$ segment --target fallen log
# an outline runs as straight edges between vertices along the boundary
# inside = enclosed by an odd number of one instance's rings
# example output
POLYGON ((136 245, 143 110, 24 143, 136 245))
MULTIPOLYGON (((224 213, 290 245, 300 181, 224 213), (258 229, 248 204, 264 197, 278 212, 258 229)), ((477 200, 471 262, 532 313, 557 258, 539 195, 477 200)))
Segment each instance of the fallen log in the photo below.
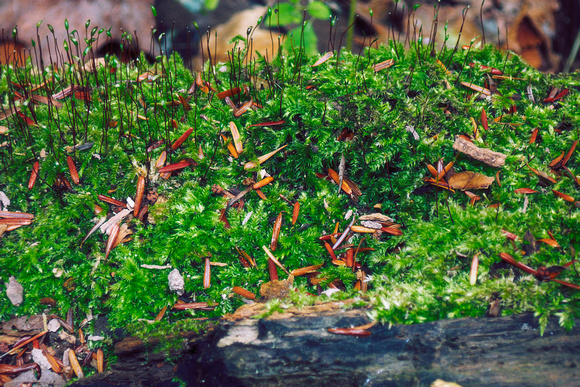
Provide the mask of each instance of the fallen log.
POLYGON ((353 386, 394 385, 430 385, 438 379, 463 385, 574 385, 580 378, 580 326, 567 331, 559 326, 556 319, 551 321, 541 337, 537 319, 531 313, 497 318, 468 318, 439 321, 421 324, 392 326, 375 325, 367 329, 372 333, 367 337, 337 335, 329 332, 328 328, 345 328, 368 324, 367 310, 354 309, 347 311, 330 308, 326 312, 315 313, 276 315, 262 319, 223 320, 204 336, 187 338, 177 368, 160 367, 159 379, 155 374, 155 369, 164 360, 158 356, 145 355, 141 352, 145 347, 126 342, 115 350, 119 360, 109 372, 79 381, 73 385, 86 385, 97 382, 122 383, 132 380, 139 382, 146 373, 149 384, 167 381, 176 376, 188 385, 235 386, 307 385, 313 383, 320 385, 353 386), (123 355, 121 347, 133 349, 123 355))

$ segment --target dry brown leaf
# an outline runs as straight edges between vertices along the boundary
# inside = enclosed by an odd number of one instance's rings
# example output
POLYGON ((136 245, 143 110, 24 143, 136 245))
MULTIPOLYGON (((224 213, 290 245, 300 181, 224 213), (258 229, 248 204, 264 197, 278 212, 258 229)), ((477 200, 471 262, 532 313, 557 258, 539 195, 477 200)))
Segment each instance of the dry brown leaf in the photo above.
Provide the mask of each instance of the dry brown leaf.
POLYGON ((462 190, 475 189, 486 189, 493 183, 494 179, 493 177, 489 177, 475 172, 469 171, 465 171, 463 172, 457 173, 452 176, 448 179, 448 183, 451 188, 462 190))
POLYGON ((479 148, 474 144, 466 140, 461 137, 458 137, 455 142, 453 146, 454 149, 467 155, 490 166, 498 168, 502 167, 505 163, 506 155, 484 148, 479 148))

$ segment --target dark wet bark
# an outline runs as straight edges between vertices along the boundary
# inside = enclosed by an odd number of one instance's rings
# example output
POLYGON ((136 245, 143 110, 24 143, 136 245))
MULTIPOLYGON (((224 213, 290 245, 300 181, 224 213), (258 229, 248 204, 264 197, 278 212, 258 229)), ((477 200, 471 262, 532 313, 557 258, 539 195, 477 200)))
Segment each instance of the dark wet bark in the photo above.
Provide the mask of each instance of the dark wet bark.
MULTIPOLYGON (((445 320, 422 324, 389 327, 377 325, 371 328, 371 336, 361 338, 331 334, 327 328, 355 326, 368 322, 365 310, 353 310, 346 312, 335 312, 278 319, 247 319, 239 321, 223 321, 204 338, 190 336, 175 369, 164 362, 165 356, 145 354, 143 345, 133 339, 126 339, 115 346, 118 361, 108 375, 93 377, 111 383, 134 382, 148 384, 168 382, 176 376, 190 385, 233 386, 318 385, 352 386, 395 385, 429 385, 437 379, 458 383, 463 386, 476 385, 522 386, 529 385, 575 385, 580 378, 580 326, 568 332, 559 327, 556 320, 551 321, 542 338, 537 320, 530 314, 498 318, 489 318, 445 320)), ((90 379, 75 384, 86 384, 90 379)))

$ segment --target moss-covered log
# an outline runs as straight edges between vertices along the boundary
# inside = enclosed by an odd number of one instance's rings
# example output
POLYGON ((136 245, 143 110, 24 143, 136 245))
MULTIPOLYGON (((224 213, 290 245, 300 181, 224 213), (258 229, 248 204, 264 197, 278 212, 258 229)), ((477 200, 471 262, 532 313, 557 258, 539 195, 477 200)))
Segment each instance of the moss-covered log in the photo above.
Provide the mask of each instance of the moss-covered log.
POLYGON ((147 355, 139 341, 125 339, 116 345, 117 362, 109 372, 79 381, 74 385, 84 385, 99 382, 119 383, 142 382, 149 384, 167 382, 176 377, 190 385, 235 386, 307 385, 314 382, 318 385, 364 386, 387 385, 429 385, 439 379, 464 385, 572 385, 579 379, 580 349, 580 327, 567 332, 555 321, 550 321, 544 335, 540 337, 538 320, 530 313, 498 318, 469 318, 437 321, 424 324, 389 326, 377 325, 369 328, 371 335, 367 337, 353 337, 329 333, 327 328, 357 326, 367 323, 366 310, 337 311, 324 305, 324 309, 313 307, 302 313, 273 314, 270 318, 223 321, 204 337, 188 338, 177 367, 171 368, 164 363, 164 355, 147 355))

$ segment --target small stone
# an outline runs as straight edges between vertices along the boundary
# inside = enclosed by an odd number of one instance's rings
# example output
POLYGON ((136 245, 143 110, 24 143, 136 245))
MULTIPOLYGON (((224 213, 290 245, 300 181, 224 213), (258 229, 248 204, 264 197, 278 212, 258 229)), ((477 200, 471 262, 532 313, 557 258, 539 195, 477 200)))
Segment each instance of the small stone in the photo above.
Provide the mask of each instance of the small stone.
POLYGON ((15 306, 19 306, 23 301, 23 286, 19 283, 17 281, 15 277, 11 276, 7 285, 6 292, 7 296, 11 302, 15 306))
POLYGON ((369 228, 376 229, 381 229, 382 225, 380 223, 373 221, 368 220, 366 221, 361 221, 362 226, 369 228))
POLYGON ((43 353, 41 349, 37 349, 36 348, 32 349, 32 357, 34 362, 38 364, 44 370, 48 370, 52 368, 51 364, 43 353))
POLYGON ((9 199, 3 191, 0 191, 0 210, 2 210, 6 211, 9 205, 10 205, 10 201, 9 199))
POLYGON ((179 295, 181 296, 184 292, 184 279, 176 268, 169 273, 168 278, 169 286, 170 290, 175 292, 179 295))
POLYGON ((60 327, 61 326, 57 319, 53 319, 48 323, 47 328, 49 332, 56 332, 60 327))
POLYGON ((35 385, 46 386, 60 387, 66 385, 66 383, 62 377, 58 374, 49 370, 43 370, 40 375, 42 376, 38 380, 34 370, 30 370, 26 372, 21 374, 14 379, 3 385, 9 387, 17 387, 26 383, 35 383, 35 385))
POLYGON ((61 277, 64 273, 64 270, 61 268, 53 268, 52 272, 56 278, 57 278, 61 277))
POLYGON ((70 367, 70 363, 69 352, 72 349, 68 348, 63 352, 62 362, 64 367, 70 367))
POLYGON ((59 334, 59 338, 62 340, 66 341, 74 345, 75 343, 76 345, 76 337, 67 333, 63 331, 59 334))
POLYGON ((103 336, 89 335, 87 339, 89 341, 102 341, 106 338, 103 336))

